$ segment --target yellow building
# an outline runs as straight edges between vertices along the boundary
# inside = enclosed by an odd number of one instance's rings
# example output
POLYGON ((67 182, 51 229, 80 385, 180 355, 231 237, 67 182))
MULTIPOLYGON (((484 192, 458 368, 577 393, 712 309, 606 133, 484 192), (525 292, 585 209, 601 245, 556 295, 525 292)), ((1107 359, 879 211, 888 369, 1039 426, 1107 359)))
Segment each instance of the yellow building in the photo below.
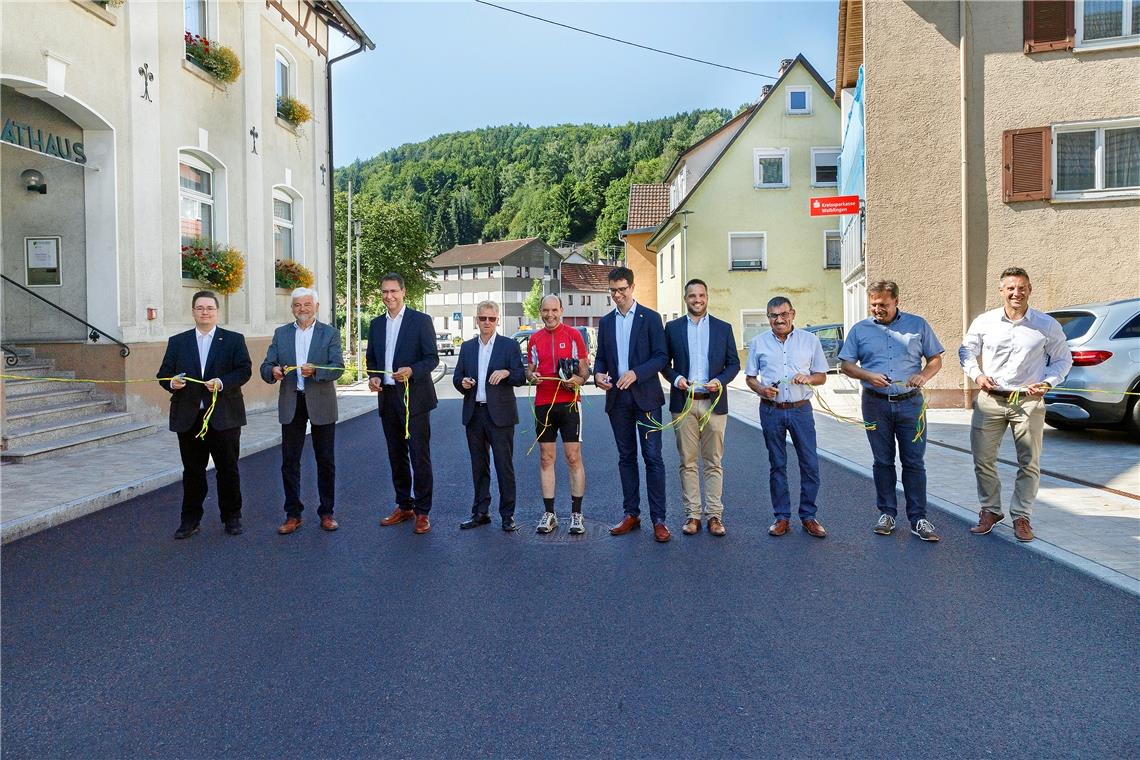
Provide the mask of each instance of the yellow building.
POLYGON ((835 217, 810 217, 810 197, 836 195, 839 117, 832 90, 802 55, 781 62, 779 80, 764 89, 759 101, 683 153, 668 171, 669 213, 645 245, 656 257, 656 307, 667 320, 684 313, 683 286, 688 279, 700 278, 708 284, 711 313, 731 323, 741 345, 767 327, 766 304, 771 296, 785 295, 794 303, 799 326, 842 321, 838 224, 835 217))

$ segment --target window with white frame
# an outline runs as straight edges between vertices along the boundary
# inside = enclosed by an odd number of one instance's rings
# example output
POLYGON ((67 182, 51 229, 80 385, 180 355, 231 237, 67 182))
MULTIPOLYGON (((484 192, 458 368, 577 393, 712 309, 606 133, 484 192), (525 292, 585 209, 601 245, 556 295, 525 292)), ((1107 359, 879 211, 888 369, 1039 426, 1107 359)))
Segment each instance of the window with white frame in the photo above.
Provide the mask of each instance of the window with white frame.
POLYGON ((767 314, 766 310, 741 310, 742 342, 746 347, 754 337, 770 328, 767 318, 767 314))
POLYGON ((274 250, 275 259, 285 261, 298 259, 295 243, 294 228, 294 205, 293 198, 280 190, 273 190, 273 211, 272 215, 274 250))
POLYGON ((669 248, 670 266, 670 277, 675 279, 676 272, 675 245, 676 244, 671 244, 669 248))
POLYGON ((1140 0, 1076 0, 1075 11, 1076 46, 1085 48, 1140 44, 1140 0))
POLYGON ((585 295, 581 298, 583 298, 583 305, 589 306, 592 305, 592 295, 585 295))
POLYGON ((812 186, 836 187, 838 183, 838 160, 841 148, 811 148, 811 168, 812 186))
POLYGON ((214 238, 214 174, 212 168, 195 158, 184 154, 180 156, 179 169, 180 221, 181 244, 185 245, 191 240, 198 237, 209 239, 214 238))
POLYGON ((608 306, 612 305, 612 299, 609 295, 606 298, 606 305, 608 306))
POLYGON ((754 152, 754 188, 784 188, 789 186, 789 150, 785 148, 756 148, 754 152))
POLYGON ((291 84, 291 62, 281 49, 277 48, 275 55, 275 92, 278 102, 281 98, 293 96, 291 84))
POLYGON ((790 86, 786 88, 786 113, 792 115, 804 115, 812 113, 811 87, 801 86, 790 86))
POLYGON ((1054 199, 1092 198, 1124 194, 1140 196, 1140 118, 1091 123, 1058 125, 1053 127, 1054 199))
POLYGON ((657 259, 657 268, 659 277, 658 278, 659 283, 662 283, 664 279, 664 269, 663 265, 664 257, 664 253, 659 251, 657 259))
POLYGON ((840 231, 836 230, 829 230, 824 232, 824 268, 830 269, 835 268, 840 268, 842 260, 842 240, 840 231))
POLYGON ((738 232, 729 234, 729 260, 731 270, 764 270, 766 266, 766 232, 738 232))
POLYGON ((184 0, 185 30, 200 37, 209 37, 209 29, 208 6, 207 0, 184 0))
POLYGON ((567 297, 567 305, 569 306, 573 306, 573 294, 568 294, 567 297))
POLYGON ((687 163, 676 176, 670 186, 670 211, 676 208, 679 203, 684 199, 687 192, 687 163))

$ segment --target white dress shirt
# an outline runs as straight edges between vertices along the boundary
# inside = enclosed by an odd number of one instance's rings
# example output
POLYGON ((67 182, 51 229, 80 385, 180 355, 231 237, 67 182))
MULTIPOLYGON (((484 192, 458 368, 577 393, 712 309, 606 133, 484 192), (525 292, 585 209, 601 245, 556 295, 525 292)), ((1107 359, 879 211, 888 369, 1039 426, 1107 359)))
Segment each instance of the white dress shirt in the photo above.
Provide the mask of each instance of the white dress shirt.
MULTIPOLYGON (((295 324, 295 353, 297 366, 307 363, 312 339, 315 332, 315 327, 316 321, 314 320, 307 329, 301 328, 299 324, 295 324)), ((303 392, 305 387, 305 379, 298 368, 297 373, 297 390, 303 392)))
POLYGON ((480 337, 479 342, 478 373, 476 388, 476 403, 486 403, 487 399, 486 392, 486 385, 490 360, 494 343, 496 338, 496 334, 492 334, 490 339, 484 344, 480 337))
POLYGON ((618 359, 618 377, 612 379, 617 380, 630 369, 629 354, 631 334, 633 328, 637 303, 633 301, 628 311, 623 315, 620 310, 615 308, 615 323, 616 343, 618 359))
POLYGON ((1063 330, 1058 321, 1046 314, 1030 308, 1020 320, 1010 320, 1002 307, 984 313, 974 318, 958 354, 963 368, 972 381, 983 375, 990 376, 1001 390, 1023 389, 1041 382, 1056 386, 1061 384, 1072 366, 1072 357, 1063 330))
POLYGON ((793 329, 784 341, 780 341, 771 330, 759 334, 750 341, 746 377, 757 377, 760 384, 770 386, 779 381, 777 396, 772 400, 778 403, 797 402, 808 398, 813 394, 810 386, 794 384, 792 380, 796 374, 827 373, 828 364, 818 337, 813 333, 800 329, 793 329))
POLYGON ((391 373, 397 368, 393 367, 395 346, 407 306, 403 306, 395 317, 386 312, 385 360, 383 369, 389 374, 383 375, 383 384, 393 385, 397 382, 392 378, 391 373))
MULTIPOLYGON (((200 373, 203 380, 210 379, 205 377, 205 372, 209 351, 215 335, 216 330, 216 326, 208 332, 204 334, 195 329, 200 365, 200 373)), ((205 403, 201 402, 199 408, 205 408, 205 403)))

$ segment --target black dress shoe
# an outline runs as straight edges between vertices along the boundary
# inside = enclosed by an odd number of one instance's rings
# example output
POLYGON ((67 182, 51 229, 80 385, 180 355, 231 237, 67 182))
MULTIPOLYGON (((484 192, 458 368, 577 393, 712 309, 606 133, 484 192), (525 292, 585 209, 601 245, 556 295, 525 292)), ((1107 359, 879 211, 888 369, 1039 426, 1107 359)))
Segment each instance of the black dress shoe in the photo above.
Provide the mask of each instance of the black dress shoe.
POLYGON ((176 531, 173 538, 177 540, 185 539, 199 532, 199 523, 182 523, 176 531))
POLYGON ((460 528, 463 529, 470 529, 491 523, 491 517, 487 514, 477 514, 472 516, 469 519, 461 523, 460 528))
POLYGON ((513 517, 507 517, 502 520, 502 530, 506 532, 513 532, 518 530, 519 528, 513 517))
POLYGON ((233 536, 240 535, 244 532, 239 518, 234 518, 225 522, 225 533, 233 536))

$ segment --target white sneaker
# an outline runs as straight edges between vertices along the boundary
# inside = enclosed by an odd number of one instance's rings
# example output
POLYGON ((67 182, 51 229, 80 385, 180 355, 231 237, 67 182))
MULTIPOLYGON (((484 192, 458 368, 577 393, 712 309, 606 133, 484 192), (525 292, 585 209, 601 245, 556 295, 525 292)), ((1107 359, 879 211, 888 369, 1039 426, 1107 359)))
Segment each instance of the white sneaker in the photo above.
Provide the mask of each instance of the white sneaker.
POLYGON ((569 533, 575 535, 585 534, 584 521, 582 513, 576 512, 571 514, 571 521, 569 529, 569 533))
POLYGON ((537 533, 542 534, 546 534, 551 532, 557 527, 558 523, 555 513, 546 511, 540 520, 536 530, 537 533))
POLYGON ((881 535, 890 535, 895 528, 896 523, 894 518, 888 514, 882 512, 874 528, 874 533, 881 535))
POLYGON ((912 528, 911 532, 922 540, 930 542, 937 542, 940 540, 935 528, 931 522, 925 519, 919 519, 912 528))

